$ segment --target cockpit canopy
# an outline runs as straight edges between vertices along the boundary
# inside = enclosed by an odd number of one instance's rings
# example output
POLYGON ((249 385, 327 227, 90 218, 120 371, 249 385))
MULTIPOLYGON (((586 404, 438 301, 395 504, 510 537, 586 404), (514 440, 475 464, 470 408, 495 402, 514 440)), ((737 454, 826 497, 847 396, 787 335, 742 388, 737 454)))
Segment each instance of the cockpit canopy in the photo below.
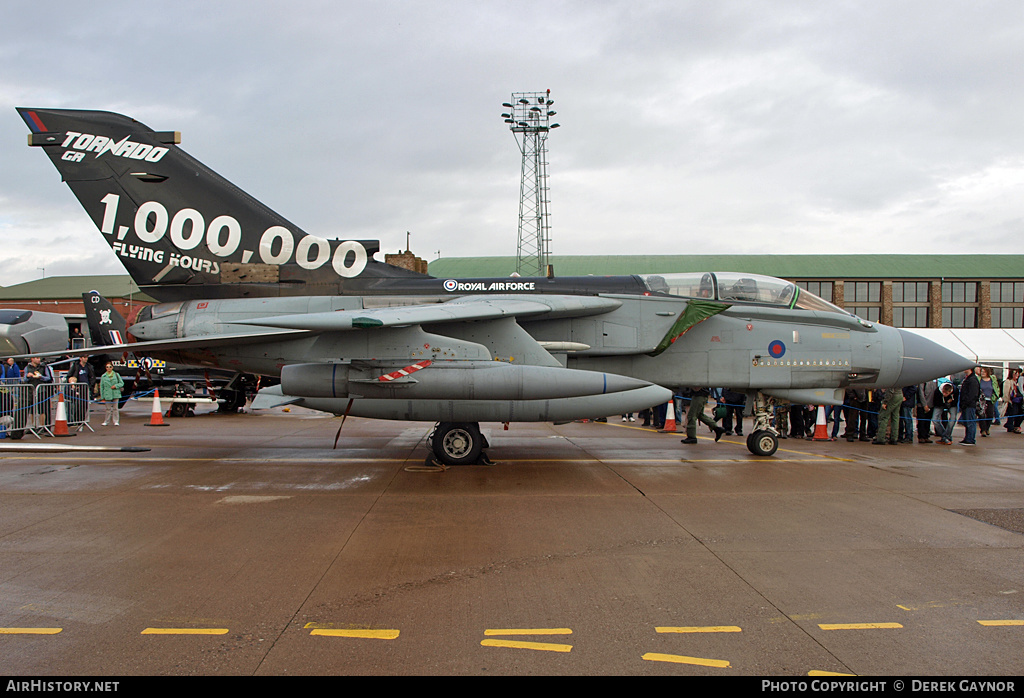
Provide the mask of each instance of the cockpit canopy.
POLYGON ((834 312, 849 315, 851 314, 790 282, 778 278, 746 273, 728 272, 683 273, 640 275, 651 293, 720 301, 730 303, 745 303, 811 310, 834 312))

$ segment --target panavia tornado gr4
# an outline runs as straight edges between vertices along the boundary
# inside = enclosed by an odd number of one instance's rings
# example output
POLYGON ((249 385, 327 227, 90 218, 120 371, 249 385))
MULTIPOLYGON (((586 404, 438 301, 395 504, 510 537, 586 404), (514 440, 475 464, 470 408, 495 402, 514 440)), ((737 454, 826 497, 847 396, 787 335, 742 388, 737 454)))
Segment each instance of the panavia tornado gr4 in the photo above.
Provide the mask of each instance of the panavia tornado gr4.
POLYGON ((393 275, 389 266, 374 262, 362 241, 331 241, 304 233, 177 148, 177 135, 155 132, 126 117, 104 112, 18 109, 32 131, 29 143, 43 148, 138 283, 155 296, 179 300, 146 308, 128 332, 139 340, 130 349, 170 361, 281 377, 280 385, 260 391, 253 407, 296 404, 340 414, 386 419, 438 422, 430 443, 437 459, 447 464, 475 462, 486 444, 480 422, 561 421, 634 412, 669 400, 672 388, 705 386, 729 388, 751 394, 755 424, 746 446, 757 455, 772 455, 779 443, 769 420, 769 398, 805 404, 841 404, 846 386, 881 387, 909 385, 966 368, 972 362, 912 333, 864 321, 782 279, 734 272, 567 279, 442 280, 416 274, 393 275), (235 284, 223 278, 227 263, 241 265, 248 279, 235 284), (315 295, 294 295, 295 286, 317 290, 315 295))

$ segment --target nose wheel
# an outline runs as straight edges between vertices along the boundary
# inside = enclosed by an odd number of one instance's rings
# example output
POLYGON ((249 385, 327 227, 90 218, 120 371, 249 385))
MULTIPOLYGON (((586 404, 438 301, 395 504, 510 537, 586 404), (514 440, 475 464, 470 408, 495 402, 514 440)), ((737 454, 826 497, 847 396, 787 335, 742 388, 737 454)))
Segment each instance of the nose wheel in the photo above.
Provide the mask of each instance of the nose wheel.
POLYGON ((779 441, 776 434, 767 430, 759 429, 748 435, 746 443, 748 449, 752 454, 760 456, 772 456, 777 450, 779 445, 779 441))

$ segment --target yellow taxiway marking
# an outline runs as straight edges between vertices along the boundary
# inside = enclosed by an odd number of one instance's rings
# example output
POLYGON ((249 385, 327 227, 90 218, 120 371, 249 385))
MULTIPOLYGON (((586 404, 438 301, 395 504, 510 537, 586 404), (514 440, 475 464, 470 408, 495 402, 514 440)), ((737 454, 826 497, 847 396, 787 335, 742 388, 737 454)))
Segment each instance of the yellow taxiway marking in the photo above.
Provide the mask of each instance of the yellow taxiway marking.
POLYGON ((808 676, 857 676, 856 674, 852 674, 836 672, 831 672, 820 670, 812 670, 808 672, 808 676))
POLYGON ((485 629, 484 634, 488 636, 501 635, 571 635, 573 631, 568 628, 536 628, 532 629, 485 629))
POLYGON ((979 620, 978 623, 984 626, 1024 626, 1024 620, 979 620))
POLYGON ((508 640, 496 640, 486 639, 481 641, 481 646, 539 650, 542 651, 563 652, 567 653, 571 651, 572 645, 508 640))
POLYGON ((881 623, 859 623, 837 624, 819 624, 819 628, 823 630, 869 629, 898 629, 904 627, 899 623, 887 622, 881 623))
POLYGON ((722 660, 657 653, 645 653, 641 658, 649 661, 656 661, 722 668, 730 668, 730 663, 726 660, 722 660))
POLYGON ((62 632, 62 628, 27 628, 5 627, 0 629, 0 635, 11 634, 24 634, 47 635, 57 634, 62 632))
POLYGON ((230 629, 222 628, 151 628, 143 629, 140 634, 147 635, 223 635, 228 633, 230 629))
POLYGON ((678 627, 664 626, 655 628, 657 633, 712 633, 735 632, 741 632, 741 628, 737 626, 684 626, 678 627))
POLYGON ((393 640, 399 637, 400 630, 396 629, 346 629, 319 628, 311 630, 310 635, 315 636, 344 637, 352 638, 393 640))

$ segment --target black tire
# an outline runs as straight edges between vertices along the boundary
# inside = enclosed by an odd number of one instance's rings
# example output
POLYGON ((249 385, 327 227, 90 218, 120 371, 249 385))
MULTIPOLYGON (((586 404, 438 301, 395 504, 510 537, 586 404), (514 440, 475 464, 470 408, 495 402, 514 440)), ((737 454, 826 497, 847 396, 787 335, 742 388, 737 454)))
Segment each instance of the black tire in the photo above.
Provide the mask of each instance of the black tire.
POLYGON ((779 440, 777 436, 769 431, 765 430, 759 430, 748 436, 748 448, 754 455, 767 457, 772 455, 777 451, 779 444, 779 440))
POLYGON ((188 405, 185 403, 180 403, 176 402, 171 405, 169 412, 169 417, 183 417, 187 416, 188 409, 188 405))
POLYGON ((232 414, 236 413, 246 405, 246 395, 244 390, 236 390, 222 389, 219 396, 224 400, 218 404, 218 412, 232 414))
POLYGON ((437 460, 446 465, 463 465, 476 463, 483 448, 484 439, 476 423, 440 423, 434 431, 431 441, 432 449, 437 460))

